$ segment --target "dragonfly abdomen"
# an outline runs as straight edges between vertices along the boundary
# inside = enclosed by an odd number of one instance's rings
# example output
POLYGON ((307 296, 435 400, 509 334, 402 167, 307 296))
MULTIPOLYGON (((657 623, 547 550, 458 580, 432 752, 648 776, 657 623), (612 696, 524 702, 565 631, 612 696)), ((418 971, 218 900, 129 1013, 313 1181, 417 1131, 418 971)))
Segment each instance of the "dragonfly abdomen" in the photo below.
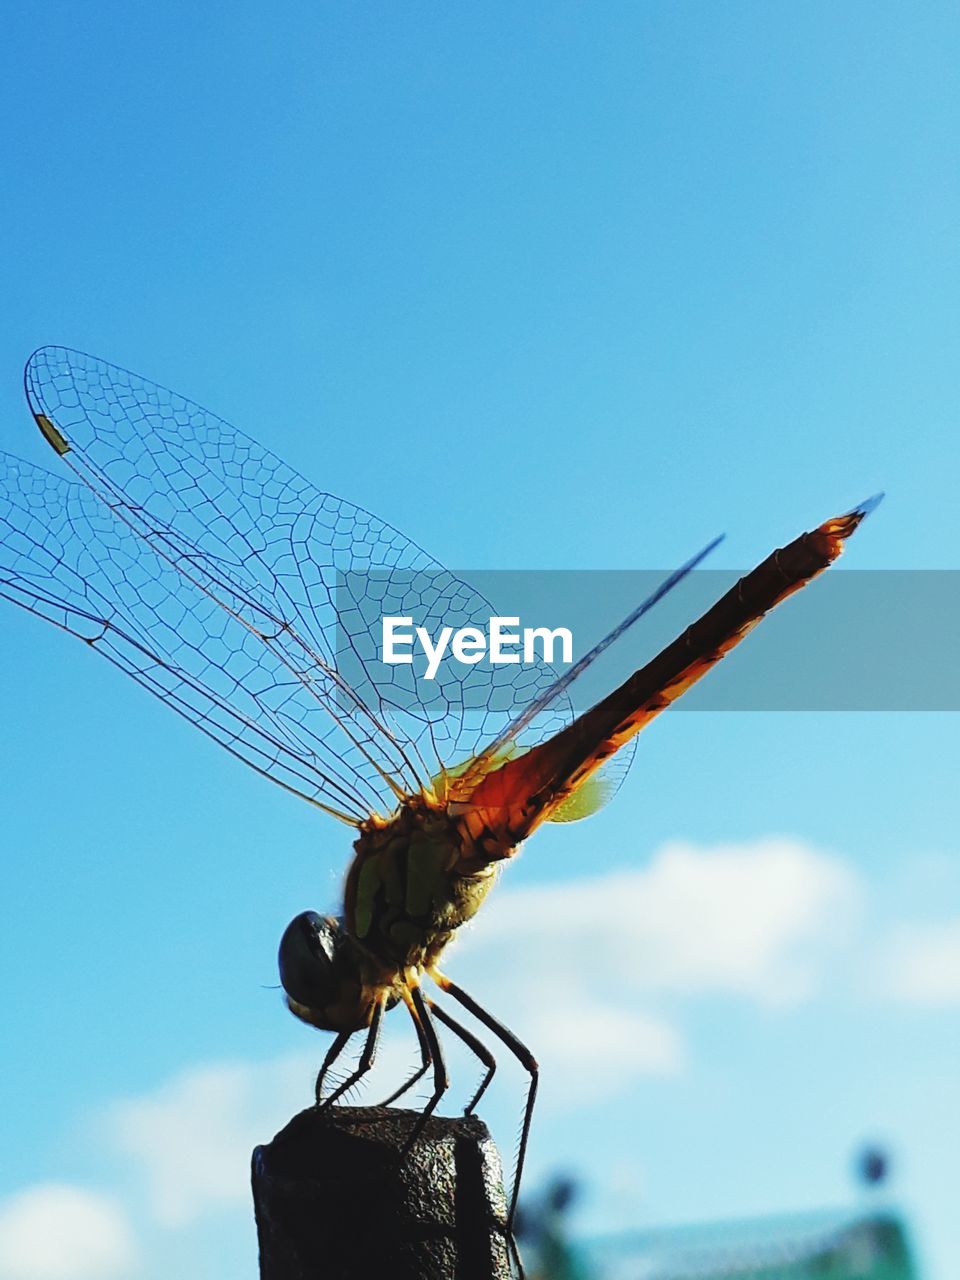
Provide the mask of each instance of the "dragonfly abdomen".
POLYGON ((466 799, 464 822, 480 848, 485 837, 493 847, 490 857, 505 857, 568 796, 574 793, 606 760, 710 670, 753 629, 768 612, 827 568, 842 550, 845 541, 877 503, 878 496, 848 514, 832 518, 777 551, 739 581, 697 621, 619 687, 549 740, 510 760, 481 779, 466 799))
POLYGON ((809 583, 837 558, 845 541, 859 524, 864 514, 859 511, 830 520, 778 550, 740 580, 696 622, 626 683, 627 695, 620 700, 633 707, 614 733, 636 732, 635 719, 639 711, 646 718, 671 703, 731 649, 776 606, 809 583))

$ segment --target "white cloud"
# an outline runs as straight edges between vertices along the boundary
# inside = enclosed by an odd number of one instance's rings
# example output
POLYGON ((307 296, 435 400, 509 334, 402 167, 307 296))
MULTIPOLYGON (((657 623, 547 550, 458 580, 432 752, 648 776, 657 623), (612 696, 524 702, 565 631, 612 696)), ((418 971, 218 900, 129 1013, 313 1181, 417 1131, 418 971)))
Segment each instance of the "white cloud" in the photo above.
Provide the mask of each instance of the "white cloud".
POLYGON ((475 953, 506 976, 546 992, 554 987, 586 982, 597 998, 615 999, 622 1008, 626 996, 662 994, 732 993, 770 1004, 792 1003, 813 995, 827 950, 849 936, 862 897, 859 882, 845 864, 796 840, 771 838, 744 845, 697 846, 677 841, 663 846, 646 869, 621 871, 551 886, 499 891, 452 956, 473 962, 475 953))
MULTIPOLYGON (((681 1037, 671 1025, 662 1019, 580 999, 561 1019, 542 1011, 525 1020, 524 1032, 541 1063, 563 1068, 557 1072, 556 1086, 566 1092, 569 1079, 589 1080, 590 1092, 607 1096, 638 1075, 668 1076, 680 1071, 685 1063, 685 1052, 681 1037)), ((548 1072, 547 1089, 551 1086, 548 1072)))
POLYGON ((0 1202, 0 1280, 106 1280, 132 1275, 136 1262, 136 1251, 130 1227, 117 1202, 112 1197, 64 1184, 45 1184, 26 1189, 0 1202))
POLYGON ((894 933, 881 966, 882 979, 888 992, 898 1001, 925 1006, 941 1006, 960 1005, 960 918, 943 922, 902 924, 894 933))
POLYGON ((139 1164, 146 1178, 150 1206, 156 1219, 165 1226, 182 1226, 211 1210, 249 1204, 249 1161, 254 1145, 269 1140, 310 1098, 310 1072, 318 1062, 298 1056, 261 1064, 223 1063, 200 1066, 182 1072, 150 1094, 114 1103, 106 1121, 117 1147, 139 1164))
POLYGON ((832 948, 850 938, 863 894, 859 881, 843 862, 791 839, 771 838, 743 845, 696 846, 678 841, 662 846, 647 868, 614 872, 555 885, 497 889, 475 925, 459 939, 444 967, 488 1007, 521 1034, 541 1062, 547 1099, 565 1106, 624 1090, 640 1075, 671 1075, 683 1069, 687 1057, 681 1034, 662 1014, 666 1001, 677 1011, 679 1000, 716 993, 782 1007, 814 996, 832 948), (550 1082, 590 1078, 590 1090, 552 1089, 550 1082))

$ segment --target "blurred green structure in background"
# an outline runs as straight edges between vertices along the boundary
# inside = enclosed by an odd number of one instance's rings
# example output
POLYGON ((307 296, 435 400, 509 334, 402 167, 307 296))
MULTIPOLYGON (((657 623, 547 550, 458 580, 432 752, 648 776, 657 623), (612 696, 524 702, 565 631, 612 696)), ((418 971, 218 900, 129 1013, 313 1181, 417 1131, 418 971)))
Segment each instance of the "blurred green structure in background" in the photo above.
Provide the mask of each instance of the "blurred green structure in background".
MULTIPOLYGON (((518 1223, 530 1280, 918 1280, 905 1225, 895 1212, 874 1202, 858 1209, 632 1232, 574 1245, 568 1238, 567 1214, 578 1193, 575 1180, 558 1177, 532 1207, 526 1207, 518 1223)), ((872 1189, 884 1182, 889 1168, 885 1153, 868 1147, 857 1157, 857 1179, 872 1189)))
MULTIPOLYGON (((578 1280, 918 1280, 902 1222, 890 1213, 869 1216, 822 1215, 705 1227, 680 1228, 602 1241, 578 1250, 577 1269, 553 1274, 578 1280)), ((550 1271, 540 1272, 544 1280, 554 1280, 550 1271)))

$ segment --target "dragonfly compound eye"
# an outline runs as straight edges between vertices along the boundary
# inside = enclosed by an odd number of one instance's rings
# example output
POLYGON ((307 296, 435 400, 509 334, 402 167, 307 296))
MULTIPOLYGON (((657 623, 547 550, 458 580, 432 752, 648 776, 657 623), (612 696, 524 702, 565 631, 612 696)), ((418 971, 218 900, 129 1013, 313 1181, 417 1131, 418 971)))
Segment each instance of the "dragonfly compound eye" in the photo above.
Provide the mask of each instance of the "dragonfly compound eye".
POLYGON ((300 1019, 318 1028, 330 1030, 352 1030, 367 1025, 369 1018, 369 1001, 364 994, 357 952, 339 919, 305 911, 292 920, 281 939, 278 958, 281 982, 287 996, 288 1008, 300 1019))
POLYGON ((335 918, 320 916, 317 912, 308 911, 296 916, 285 930, 279 948, 278 961, 282 986, 291 1000, 308 1008, 322 1009, 335 995, 339 984, 337 958, 344 937, 341 925, 335 918))

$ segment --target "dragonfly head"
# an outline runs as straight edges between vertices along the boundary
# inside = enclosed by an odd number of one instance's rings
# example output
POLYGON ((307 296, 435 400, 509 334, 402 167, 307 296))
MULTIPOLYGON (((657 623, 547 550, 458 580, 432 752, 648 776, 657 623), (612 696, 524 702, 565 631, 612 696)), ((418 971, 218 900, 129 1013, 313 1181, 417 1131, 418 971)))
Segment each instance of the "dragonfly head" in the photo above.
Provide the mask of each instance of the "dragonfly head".
POLYGON ((347 1031, 359 1030, 369 1024, 372 1002, 364 981, 358 949, 338 919, 308 911, 296 916, 287 927, 281 940, 278 957, 280 976, 290 1010, 303 1021, 324 1030, 347 1031))

